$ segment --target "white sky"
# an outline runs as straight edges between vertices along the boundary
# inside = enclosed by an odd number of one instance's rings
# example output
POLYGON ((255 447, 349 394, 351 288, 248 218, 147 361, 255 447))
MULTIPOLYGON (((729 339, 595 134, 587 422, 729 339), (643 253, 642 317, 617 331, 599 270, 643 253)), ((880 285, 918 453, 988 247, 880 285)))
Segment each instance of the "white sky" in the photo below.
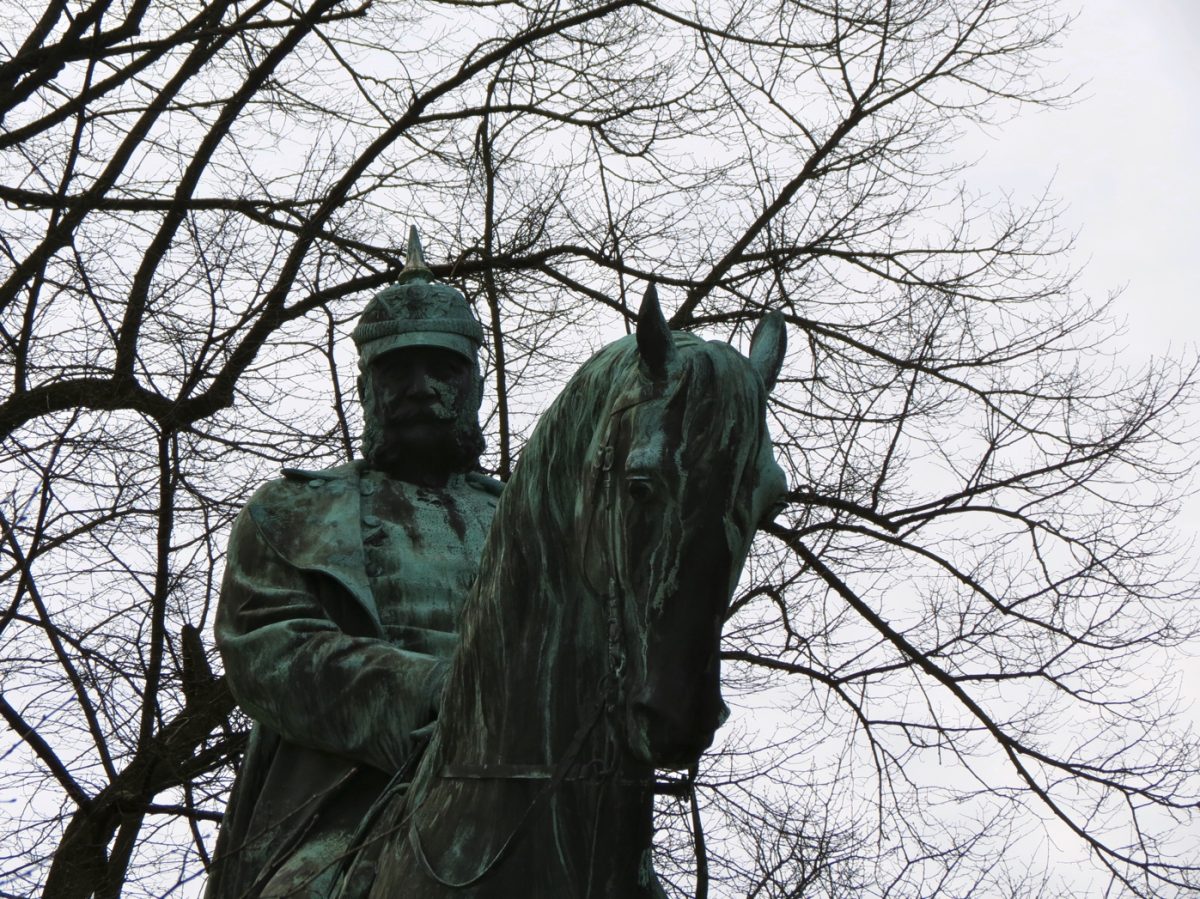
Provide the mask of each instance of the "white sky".
MULTIPOLYGON (((1117 310, 1127 323, 1125 341, 1130 369, 1136 369, 1148 356, 1196 350, 1200 342, 1200 299, 1197 270, 1200 265, 1200 103, 1194 95, 1200 83, 1200 0, 1079 0, 1079 15, 1047 73, 1083 85, 1077 104, 1066 110, 1025 111, 1017 119, 965 143, 969 154, 983 157, 967 180, 980 191, 1010 191, 1016 200, 1035 198, 1049 185, 1051 196, 1062 202, 1061 224, 1077 236, 1076 263, 1085 266, 1080 287, 1097 298, 1123 288, 1117 310)), ((1192 697, 1192 719, 1200 728, 1200 658, 1177 659, 1185 695, 1192 697)), ((1200 497, 1191 498, 1179 523, 1184 535, 1200 535, 1200 497)))
POLYGON ((1154 353, 1195 343, 1200 335, 1200 304, 1193 269, 1200 256, 1200 107, 1194 95, 1200 80, 1200 0, 1076 0, 1083 5, 1049 73, 1083 85, 1078 103, 1068 110, 1029 111, 969 145, 985 155, 970 181, 980 189, 1010 189, 1029 198, 1050 184, 1051 194, 1065 202, 1062 222, 1068 231, 1078 234, 1078 261, 1087 265, 1081 286, 1089 293, 1101 296, 1112 289, 1127 288, 1118 307, 1128 318, 1130 349, 1154 353))

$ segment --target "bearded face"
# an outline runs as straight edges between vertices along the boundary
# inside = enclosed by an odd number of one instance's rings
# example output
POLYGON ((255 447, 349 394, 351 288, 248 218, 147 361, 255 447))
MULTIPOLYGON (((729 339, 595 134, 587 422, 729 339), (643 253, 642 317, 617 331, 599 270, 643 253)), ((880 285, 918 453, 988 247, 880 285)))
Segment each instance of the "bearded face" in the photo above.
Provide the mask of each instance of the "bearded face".
POLYGON ((477 420, 480 397, 480 379, 476 366, 462 355, 440 347, 414 346, 391 350, 372 361, 359 383, 364 407, 365 425, 362 446, 364 456, 369 465, 406 481, 431 486, 441 486, 450 475, 475 469, 483 449, 483 436, 477 420))

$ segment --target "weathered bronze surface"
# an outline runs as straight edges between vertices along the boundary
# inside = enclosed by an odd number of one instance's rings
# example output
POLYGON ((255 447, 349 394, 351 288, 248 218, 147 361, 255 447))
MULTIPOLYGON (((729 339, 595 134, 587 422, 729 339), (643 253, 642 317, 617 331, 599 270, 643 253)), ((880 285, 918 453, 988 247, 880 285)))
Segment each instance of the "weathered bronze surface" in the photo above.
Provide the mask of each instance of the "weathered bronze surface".
POLYGON ((255 725, 222 828, 206 895, 212 899, 270 896, 328 896, 363 817, 427 738, 456 641, 457 622, 475 574, 500 484, 472 472, 483 445, 478 425, 480 379, 475 357, 482 334, 461 294, 432 282, 414 235, 401 281, 368 303, 354 336, 359 349, 365 420, 362 461, 325 471, 289 470, 254 494, 233 526, 215 631, 232 691, 255 725))
POLYGON ((585 364, 539 423, 500 502, 497 483, 467 472, 479 458, 477 332, 442 286, 433 291, 414 244, 408 276, 371 302, 357 331, 367 423, 363 461, 325 472, 289 471, 257 492, 234 525, 216 633, 233 693, 257 724, 223 826, 208 897, 595 897, 646 899, 662 896, 650 862, 654 768, 687 768, 707 748, 726 713, 720 694, 718 643, 721 625, 757 524, 785 489, 765 428, 765 404, 784 351, 783 325, 774 317, 759 325, 748 360, 724 343, 669 332, 652 289, 640 313, 638 335, 611 344, 585 364))
POLYGON ((361 855, 344 876, 345 897, 571 897, 649 899, 663 895, 650 864, 655 767, 689 767, 708 746, 726 713, 720 694, 718 645, 721 625, 757 524, 783 494, 784 478, 774 459, 765 423, 765 404, 784 351, 784 333, 777 316, 760 325, 748 360, 725 344, 669 332, 651 290, 641 310, 638 335, 608 346, 584 365, 539 423, 502 495, 462 624, 460 641, 434 735, 410 785, 397 785, 363 823, 361 855))

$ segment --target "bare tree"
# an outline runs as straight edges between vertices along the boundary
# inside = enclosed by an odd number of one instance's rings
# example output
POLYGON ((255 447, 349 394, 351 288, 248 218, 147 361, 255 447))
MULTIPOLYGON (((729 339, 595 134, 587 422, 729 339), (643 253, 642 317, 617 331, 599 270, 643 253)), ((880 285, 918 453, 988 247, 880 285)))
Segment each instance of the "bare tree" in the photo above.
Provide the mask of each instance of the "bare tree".
POLYGON ((533 419, 568 371, 633 320, 627 292, 654 278, 675 308, 672 326, 738 342, 765 309, 785 312, 794 345, 772 408, 775 437, 791 478, 790 502, 761 537, 726 630, 731 735, 662 809, 659 866, 678 895, 817 896, 1184 894, 1200 889, 1196 833, 1200 785, 1195 738, 1175 719, 1169 653, 1196 641, 1193 582, 1168 529, 1187 469, 1184 420, 1194 369, 1169 360, 1126 372, 1112 360, 1106 304, 1078 295, 1049 201, 1023 208, 974 200, 950 151, 960 130, 1070 96, 1040 77, 1037 61, 1068 22, 1055 0, 816 0, 802 3, 458 2, 49 0, 44 9, 13 9, 0 26, 0 253, 2 501, 0 505, 0 710, 6 723, 0 896, 195 895, 245 733, 207 641, 229 521, 252 488, 282 464, 324 465, 352 456, 358 429, 346 332, 367 294, 395 279, 407 224, 421 226, 436 273, 464 289, 488 331, 491 470, 507 475, 533 419))

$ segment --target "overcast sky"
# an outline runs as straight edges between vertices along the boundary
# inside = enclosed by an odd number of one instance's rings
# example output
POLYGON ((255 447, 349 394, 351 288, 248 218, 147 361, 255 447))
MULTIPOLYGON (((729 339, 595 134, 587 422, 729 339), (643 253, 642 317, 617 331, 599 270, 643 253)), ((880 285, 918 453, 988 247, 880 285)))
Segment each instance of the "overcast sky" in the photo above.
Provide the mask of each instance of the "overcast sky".
MULTIPOLYGON (((1062 0, 1061 8, 1078 14, 1058 49, 1047 56, 1046 77, 1079 87, 1076 103, 1065 109, 1025 109, 1013 120, 967 136, 959 146, 965 158, 979 160, 962 178, 973 193, 1011 194, 1015 204, 1029 203, 1046 192, 1059 204, 1062 231, 1075 236, 1074 266, 1084 268, 1078 288, 1097 299, 1122 290, 1114 311, 1125 323, 1120 362, 1136 372, 1151 356, 1196 354, 1200 349, 1200 91, 1200 0, 1062 0)), ((1194 726, 1200 731, 1200 644, 1165 657, 1166 670, 1177 680, 1194 726)), ((1200 494, 1188 498, 1178 522, 1179 536, 1200 551, 1200 494)), ((1190 429, 1200 441, 1199 420, 1190 429)), ((1192 486, 1200 492, 1200 475, 1192 486)))
POLYGON ((1095 295, 1125 286, 1126 291, 1118 308, 1128 317, 1130 351, 1160 352, 1170 344, 1179 349, 1200 339, 1200 306, 1194 269, 1200 259, 1200 107, 1195 94, 1200 84, 1200 0, 1077 0, 1083 5, 1050 73, 1083 85, 1078 102, 1068 110, 1029 111, 987 136, 969 142, 970 149, 985 154, 971 182, 980 189, 1012 189, 1017 197, 1034 195, 1050 183, 1052 195, 1064 201, 1063 225, 1078 236, 1078 261, 1087 265, 1081 286, 1095 295))
MULTIPOLYGON (((1027 111, 1013 122, 969 142, 968 150, 983 157, 969 180, 977 190, 1012 190, 1016 199, 1034 197, 1049 184, 1052 195, 1063 202, 1062 224, 1077 236, 1077 262, 1086 266, 1080 286, 1097 297, 1124 287, 1117 309, 1127 320, 1126 344, 1132 368, 1150 355, 1196 349, 1200 342, 1200 292, 1197 288, 1200 259, 1200 100, 1200 0, 1086 0, 1050 71, 1083 85, 1078 102, 1068 110, 1027 111)), ((1192 697, 1192 718, 1200 727, 1200 659, 1178 660, 1185 691, 1192 697)), ((1200 535, 1200 498, 1191 499, 1180 522, 1182 531, 1200 535)))

